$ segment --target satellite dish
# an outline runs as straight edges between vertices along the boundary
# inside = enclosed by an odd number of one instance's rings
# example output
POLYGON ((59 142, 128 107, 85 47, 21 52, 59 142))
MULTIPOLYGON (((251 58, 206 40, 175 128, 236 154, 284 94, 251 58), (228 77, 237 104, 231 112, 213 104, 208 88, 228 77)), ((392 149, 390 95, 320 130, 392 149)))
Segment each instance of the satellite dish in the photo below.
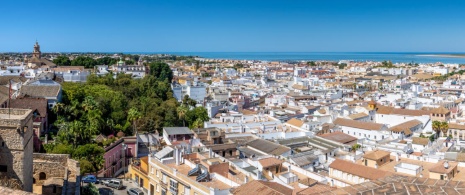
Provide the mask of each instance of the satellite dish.
POLYGON ((449 168, 449 164, 447 160, 444 164, 444 168, 447 169, 449 168))

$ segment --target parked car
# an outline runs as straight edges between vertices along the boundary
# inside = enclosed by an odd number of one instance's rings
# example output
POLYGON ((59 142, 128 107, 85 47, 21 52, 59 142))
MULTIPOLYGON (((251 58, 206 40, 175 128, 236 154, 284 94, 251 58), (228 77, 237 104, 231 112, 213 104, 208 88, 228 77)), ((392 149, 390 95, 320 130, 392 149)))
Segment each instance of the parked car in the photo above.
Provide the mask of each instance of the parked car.
POLYGON ((123 188, 123 184, 122 180, 117 179, 113 179, 109 181, 108 184, 105 185, 107 186, 118 190, 123 188))
POLYGON ((88 176, 84 176, 82 179, 82 182, 87 183, 98 183, 97 180, 97 178, 93 175, 86 175, 88 176))
POLYGON ((101 180, 101 184, 107 186, 110 181, 111 180, 101 180))
POLYGON ((130 195, 144 195, 143 191, 139 189, 135 188, 131 188, 127 190, 127 194, 130 195))

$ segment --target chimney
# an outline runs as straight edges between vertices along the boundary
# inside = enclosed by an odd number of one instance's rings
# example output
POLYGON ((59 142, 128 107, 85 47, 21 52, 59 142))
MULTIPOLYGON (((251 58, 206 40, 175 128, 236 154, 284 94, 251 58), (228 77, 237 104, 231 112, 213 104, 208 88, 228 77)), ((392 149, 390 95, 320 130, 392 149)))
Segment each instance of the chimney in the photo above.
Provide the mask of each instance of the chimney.
POLYGON ((291 164, 289 164, 288 169, 289 174, 291 171, 291 164))
POLYGON ((214 156, 213 157, 213 152, 211 148, 209 148, 209 158, 213 158, 214 156))
POLYGON ((175 148, 174 153, 176 165, 180 165, 179 149, 176 147, 175 148))

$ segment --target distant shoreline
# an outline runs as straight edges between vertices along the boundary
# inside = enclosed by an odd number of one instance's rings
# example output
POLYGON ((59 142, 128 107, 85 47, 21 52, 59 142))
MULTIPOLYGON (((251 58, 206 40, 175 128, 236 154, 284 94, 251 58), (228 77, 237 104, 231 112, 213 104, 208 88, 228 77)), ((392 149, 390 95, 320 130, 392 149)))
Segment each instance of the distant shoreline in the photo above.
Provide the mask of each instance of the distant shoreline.
POLYGON ((415 56, 431 57, 437 57, 452 58, 465 58, 465 54, 420 54, 422 55, 417 55, 415 56))

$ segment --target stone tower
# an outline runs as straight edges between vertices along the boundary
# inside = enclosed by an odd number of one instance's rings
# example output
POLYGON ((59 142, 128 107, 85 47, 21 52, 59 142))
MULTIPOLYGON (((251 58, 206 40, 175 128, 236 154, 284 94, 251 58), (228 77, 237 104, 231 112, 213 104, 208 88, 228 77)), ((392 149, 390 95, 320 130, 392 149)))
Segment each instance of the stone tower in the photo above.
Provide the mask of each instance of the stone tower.
POLYGON ((36 40, 36 44, 35 42, 33 53, 32 55, 33 59, 34 57, 40 59, 41 57, 40 45, 39 45, 37 41, 36 40))
POLYGON ((33 179, 32 175, 33 169, 33 118, 32 110, 28 109, 4 109, 0 109, 0 184, 11 188, 20 189, 25 191, 32 192, 33 179))

